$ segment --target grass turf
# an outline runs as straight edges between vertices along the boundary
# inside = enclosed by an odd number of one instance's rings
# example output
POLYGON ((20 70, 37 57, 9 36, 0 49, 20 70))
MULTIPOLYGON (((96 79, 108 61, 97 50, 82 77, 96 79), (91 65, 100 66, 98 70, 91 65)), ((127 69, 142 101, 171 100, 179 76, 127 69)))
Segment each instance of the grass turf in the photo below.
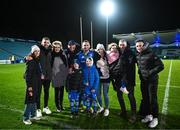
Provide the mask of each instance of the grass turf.
MULTIPOLYGON (((119 104, 117 100, 116 92, 113 91, 112 86, 110 86, 109 94, 110 100, 110 113, 109 117, 103 117, 103 115, 99 115, 95 118, 89 117, 84 113, 80 113, 79 119, 71 119, 70 116, 69 102, 68 101, 67 94, 65 91, 64 100, 64 107, 67 109, 61 113, 57 113, 54 102, 54 91, 52 87, 50 89, 49 107, 54 112, 50 115, 44 115, 42 120, 35 122, 30 126, 25 126, 22 122, 22 115, 24 107, 25 86, 25 82, 23 79, 23 75, 25 68, 25 64, 14 64, 12 65, 0 65, 0 120, 1 118, 0 125, 0 129, 53 129, 68 128, 72 129, 76 128, 83 129, 144 129, 148 128, 146 124, 142 124, 139 119, 134 125, 130 123, 126 120, 121 118, 117 114, 120 110, 119 104)), ((180 128, 180 123, 178 123, 180 120, 180 97, 177 95, 180 94, 180 76, 179 78, 180 70, 178 67, 180 66, 180 60, 172 60, 172 69, 170 87, 169 92, 168 113, 166 116, 160 114, 160 119, 165 116, 162 121, 157 128, 172 128, 170 129, 180 128)), ((158 93, 159 109, 161 113, 167 79, 168 77, 170 64, 170 60, 164 60, 165 70, 160 73, 158 93)), ((141 96, 139 84, 140 82, 137 74, 135 91, 135 95, 137 104, 137 110, 139 107, 141 96)), ((128 110, 130 110, 130 106, 129 101, 126 94, 124 96, 126 105, 128 110)), ((43 94, 42 96, 41 108, 43 105, 43 94)), ((130 114, 130 111, 127 113, 130 114)))

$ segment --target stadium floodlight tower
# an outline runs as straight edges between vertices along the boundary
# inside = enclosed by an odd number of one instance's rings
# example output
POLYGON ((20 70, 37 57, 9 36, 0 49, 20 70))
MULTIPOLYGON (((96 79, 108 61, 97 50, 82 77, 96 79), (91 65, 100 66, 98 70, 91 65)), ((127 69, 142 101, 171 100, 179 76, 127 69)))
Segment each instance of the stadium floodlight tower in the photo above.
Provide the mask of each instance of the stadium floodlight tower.
POLYGON ((100 10, 102 14, 102 15, 106 16, 106 49, 108 45, 108 20, 109 16, 113 14, 114 10, 114 4, 112 0, 103 0, 101 4, 100 5, 100 10))

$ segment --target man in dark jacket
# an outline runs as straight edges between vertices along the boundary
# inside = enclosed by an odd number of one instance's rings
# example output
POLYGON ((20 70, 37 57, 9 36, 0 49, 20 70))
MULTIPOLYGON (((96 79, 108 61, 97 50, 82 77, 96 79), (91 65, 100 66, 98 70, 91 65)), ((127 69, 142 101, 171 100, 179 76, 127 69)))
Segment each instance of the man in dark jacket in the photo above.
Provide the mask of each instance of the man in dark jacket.
POLYGON ((120 55, 117 63, 115 67, 118 72, 119 76, 117 76, 117 81, 116 79, 115 85, 117 93, 118 100, 121 107, 121 111, 120 115, 126 117, 126 109, 123 96, 123 93, 120 88, 123 86, 121 85, 125 85, 129 93, 128 92, 128 97, 130 102, 131 108, 131 116, 129 120, 132 124, 133 123, 136 121, 136 101, 134 95, 135 77, 135 66, 136 58, 134 53, 130 50, 130 46, 128 42, 126 40, 122 39, 119 42, 119 49, 120 47, 119 53, 120 55))
POLYGON ((137 57, 138 72, 140 77, 141 83, 141 87, 142 99, 140 108, 142 113, 145 117, 145 118, 140 121, 144 123, 150 122, 149 125, 150 128, 153 128, 157 126, 158 124, 158 102, 157 98, 158 80, 158 73, 164 69, 164 66, 162 62, 159 57, 152 52, 149 47, 149 44, 143 41, 145 40, 142 39, 138 39, 135 41, 136 45, 137 54, 136 59, 137 57))
POLYGON ((40 51, 40 56, 41 72, 42 73, 41 76, 42 84, 40 88, 38 88, 37 106, 37 117, 41 117, 42 115, 40 107, 40 103, 41 95, 42 85, 44 88, 44 105, 43 112, 45 112, 47 114, 51 114, 51 112, 49 108, 48 107, 49 92, 50 84, 52 76, 51 63, 51 54, 50 39, 47 37, 43 37, 41 43, 40 47, 39 45, 40 51))
POLYGON ((69 72, 71 72, 73 67, 74 61, 75 58, 77 53, 80 51, 80 47, 78 43, 77 44, 74 40, 70 40, 68 43, 68 47, 65 51, 66 54, 68 59, 68 64, 69 72))

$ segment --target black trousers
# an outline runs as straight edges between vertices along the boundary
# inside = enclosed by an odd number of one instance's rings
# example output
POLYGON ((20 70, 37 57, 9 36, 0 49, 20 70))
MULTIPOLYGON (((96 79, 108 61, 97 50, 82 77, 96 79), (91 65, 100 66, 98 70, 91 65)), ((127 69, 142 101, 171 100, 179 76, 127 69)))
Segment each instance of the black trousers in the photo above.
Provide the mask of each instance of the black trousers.
POLYGON ((37 94, 38 92, 37 97, 37 109, 40 109, 40 105, 41 101, 40 103, 41 97, 42 86, 44 89, 44 108, 48 106, 49 92, 50 84, 51 80, 42 80, 41 83, 40 88, 39 86, 38 90, 37 94))
POLYGON ((55 87, 54 91, 55 89, 55 100, 56 108, 60 110, 63 109, 63 102, 64 90, 64 86, 59 86, 61 87, 55 87))
POLYGON ((158 82, 158 78, 154 78, 153 80, 145 80, 141 79, 141 86, 140 84, 141 88, 142 98, 140 106, 140 110, 139 110, 141 115, 144 116, 151 114, 152 114, 154 118, 158 117, 159 111, 157 96, 158 82))
MULTIPOLYGON (((121 80, 117 79, 114 79, 112 83, 113 85, 113 87, 115 87, 117 94, 118 99, 121 109, 122 112, 126 112, 126 108, 123 96, 123 93, 120 89, 121 85, 120 87, 121 83, 120 84, 121 80)), ((134 86, 129 85, 128 84, 127 89, 129 92, 128 96, 130 103, 131 107, 131 111, 134 115, 136 112, 136 102, 134 94, 134 86)))

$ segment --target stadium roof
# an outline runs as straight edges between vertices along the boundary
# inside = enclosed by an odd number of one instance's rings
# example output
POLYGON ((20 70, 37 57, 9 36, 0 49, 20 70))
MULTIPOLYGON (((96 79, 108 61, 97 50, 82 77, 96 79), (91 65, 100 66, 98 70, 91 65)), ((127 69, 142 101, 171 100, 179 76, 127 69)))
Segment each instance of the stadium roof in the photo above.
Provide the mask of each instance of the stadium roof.
POLYGON ((118 39, 116 40, 125 39, 132 45, 134 45, 134 41, 138 38, 141 38, 148 42, 152 45, 153 44, 162 44, 160 45, 167 44, 165 45, 170 44, 178 43, 179 45, 180 39, 180 29, 175 29, 177 30, 172 30, 160 31, 144 32, 133 33, 125 34, 113 34, 113 38, 118 39))

